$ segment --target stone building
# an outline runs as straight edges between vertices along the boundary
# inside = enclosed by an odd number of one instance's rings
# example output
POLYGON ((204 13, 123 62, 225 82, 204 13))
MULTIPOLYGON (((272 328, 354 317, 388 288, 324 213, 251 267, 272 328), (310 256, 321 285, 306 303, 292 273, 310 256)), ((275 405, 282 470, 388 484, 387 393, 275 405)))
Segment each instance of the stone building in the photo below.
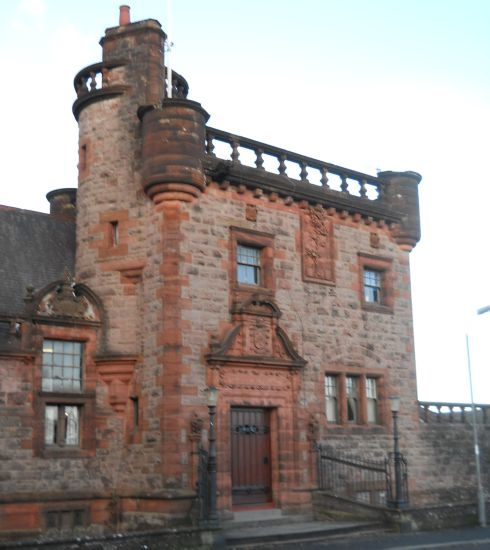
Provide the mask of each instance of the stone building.
POLYGON ((164 525, 196 516, 196 489, 200 444, 206 445, 208 418, 205 388, 218 388, 216 427, 218 510, 223 517, 244 506, 273 506, 290 513, 311 508, 313 491, 317 486, 315 443, 324 442, 342 450, 381 458, 392 447, 390 395, 401 397, 400 423, 401 441, 414 473, 410 478, 412 503, 424 503, 438 491, 429 483, 431 467, 424 449, 431 437, 421 438, 415 373, 410 286, 409 253, 420 237, 417 187, 421 178, 416 172, 381 172, 375 177, 209 127, 206 109, 187 98, 187 80, 173 72, 172 97, 165 97, 164 33, 155 19, 132 23, 123 7, 119 26, 107 29, 102 40, 102 61, 80 71, 75 78, 76 100, 72 109, 79 126, 79 188, 49 192, 50 215, 5 207, 0 210, 2 259, 0 293, 0 531, 29 534, 49 529, 80 527, 128 529, 164 525))

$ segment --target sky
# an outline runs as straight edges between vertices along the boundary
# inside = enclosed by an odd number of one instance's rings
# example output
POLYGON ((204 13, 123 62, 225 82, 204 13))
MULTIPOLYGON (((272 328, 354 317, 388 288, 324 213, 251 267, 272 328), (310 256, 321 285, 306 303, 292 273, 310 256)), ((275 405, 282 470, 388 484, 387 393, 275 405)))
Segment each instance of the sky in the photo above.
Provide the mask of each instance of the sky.
MULTIPOLYGON (((210 126, 373 175, 379 170, 415 170, 424 176, 419 188, 423 238, 411 254, 412 290, 419 400, 465 402, 470 400, 465 334, 469 332, 475 402, 490 403, 490 313, 477 317, 476 309, 490 304, 490 256, 489 237, 490 172, 487 168, 490 120, 490 1, 478 0, 172 0, 172 67, 186 78, 190 86, 189 98, 200 102, 210 115, 210 126)), ((107 27, 117 26, 119 0, 0 0, 0 58, 2 73, 0 112, 0 204, 47 212, 46 193, 52 189, 76 186, 78 128, 70 109, 75 98, 72 79, 81 68, 101 60, 99 40, 107 27)), ((168 31, 167 0, 132 0, 131 20, 158 19, 168 31)))

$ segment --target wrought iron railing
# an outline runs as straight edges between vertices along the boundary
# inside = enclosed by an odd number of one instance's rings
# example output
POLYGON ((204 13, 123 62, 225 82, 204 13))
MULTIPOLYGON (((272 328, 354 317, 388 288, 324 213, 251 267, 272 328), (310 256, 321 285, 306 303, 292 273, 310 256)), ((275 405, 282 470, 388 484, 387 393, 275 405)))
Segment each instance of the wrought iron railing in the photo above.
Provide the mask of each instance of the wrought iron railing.
POLYGON ((386 506, 391 499, 392 492, 390 470, 388 458, 376 460, 358 457, 341 453, 326 445, 317 445, 318 457, 318 482, 319 488, 335 496, 358 502, 381 506, 386 506))
POLYGON ((385 182, 379 178, 319 160, 217 129, 208 127, 206 137, 206 151, 209 156, 229 161, 234 165, 248 166, 277 175, 286 177, 305 183, 313 184, 328 190, 373 201, 382 200, 385 194, 385 182))
MULTIPOLYGON (((472 423, 472 405, 468 403, 432 402, 419 402, 419 411, 420 419, 425 423, 472 423)), ((475 404, 477 422, 485 424, 490 423, 490 404, 475 404)))

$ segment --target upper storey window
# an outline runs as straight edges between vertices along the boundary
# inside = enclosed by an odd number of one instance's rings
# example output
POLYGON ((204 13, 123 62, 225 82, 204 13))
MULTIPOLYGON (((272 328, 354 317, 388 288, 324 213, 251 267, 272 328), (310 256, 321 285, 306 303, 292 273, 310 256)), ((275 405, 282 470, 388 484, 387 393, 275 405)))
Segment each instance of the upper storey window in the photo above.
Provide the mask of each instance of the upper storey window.
POLYGON ((260 270, 261 272, 261 252, 260 248, 237 244, 237 281, 239 284, 260 285, 261 281, 260 270))
POLYGON ((383 313, 393 313, 394 301, 394 279, 392 259, 380 257, 359 253, 359 270, 360 298, 362 306, 365 310, 373 311, 383 313))
POLYGON ((60 392, 65 391, 80 392, 82 388, 82 344, 79 342, 55 340, 45 339, 43 345, 42 387, 43 391, 55 391, 60 392))
POLYGON ((240 302, 257 292, 273 294, 275 286, 274 263, 274 236, 271 234, 239 227, 230 227, 229 276, 232 294, 232 302, 240 302))
POLYGON ((366 303, 382 304, 382 293, 381 272, 371 269, 365 268, 363 273, 364 283, 364 298, 366 303))

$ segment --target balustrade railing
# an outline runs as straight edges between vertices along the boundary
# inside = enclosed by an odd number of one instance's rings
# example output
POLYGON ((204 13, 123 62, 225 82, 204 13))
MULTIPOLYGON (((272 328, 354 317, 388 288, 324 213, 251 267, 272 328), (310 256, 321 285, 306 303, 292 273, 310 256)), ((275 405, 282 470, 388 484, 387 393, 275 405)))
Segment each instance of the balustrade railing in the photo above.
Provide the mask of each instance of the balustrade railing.
MULTIPOLYGON (((111 85, 111 70, 122 65, 122 63, 107 63, 101 62, 89 66, 83 69, 75 76, 74 85, 78 98, 82 97, 88 94, 105 89, 111 85)), ((172 70, 172 95, 176 98, 187 98, 189 87, 187 81, 178 73, 172 70)), ((165 87, 167 84, 167 77, 165 73, 165 87)))
POLYGON ((247 138, 208 127, 206 137, 206 155, 228 161, 235 165, 244 165, 285 177, 298 180, 304 183, 317 185, 326 189, 374 201, 383 199, 385 191, 384 182, 376 177, 359 172, 292 152, 247 138))
POLYGON ((83 69, 75 76, 74 85, 78 98, 106 87, 110 84, 110 70, 114 68, 119 64, 106 64, 101 62, 89 66, 83 69))
MULTIPOLYGON (((184 77, 183 77, 172 69, 172 98, 179 98, 183 99, 187 98, 188 94, 189 88, 188 84, 184 77)), ((167 89, 168 82, 167 73, 167 68, 165 68, 165 89, 167 89)))
MULTIPOLYGON (((468 403, 434 402, 419 402, 419 414, 422 421, 426 423, 472 423, 472 405, 468 403)), ((490 422, 490 405, 486 404, 475 404, 477 422, 485 424, 490 422)))

